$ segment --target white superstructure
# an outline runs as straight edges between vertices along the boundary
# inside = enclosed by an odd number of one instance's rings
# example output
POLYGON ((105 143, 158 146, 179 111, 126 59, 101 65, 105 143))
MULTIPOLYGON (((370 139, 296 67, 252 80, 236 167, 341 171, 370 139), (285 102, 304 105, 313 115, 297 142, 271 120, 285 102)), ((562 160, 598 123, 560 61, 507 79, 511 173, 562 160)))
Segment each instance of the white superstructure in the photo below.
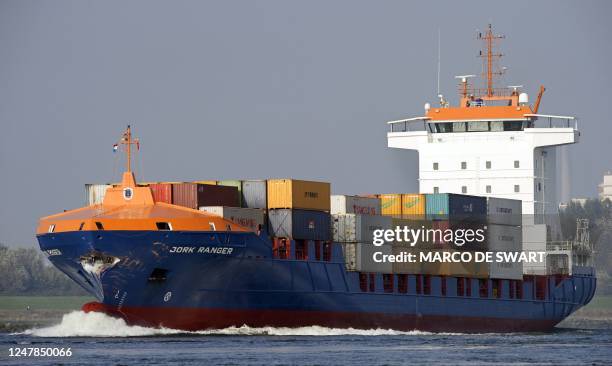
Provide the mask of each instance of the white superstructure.
POLYGON ((524 267, 525 274, 546 274, 565 266, 571 272, 571 246, 554 244, 561 239, 558 217, 559 198, 557 194, 557 147, 577 143, 580 135, 575 117, 537 114, 544 90, 541 86, 535 105, 529 105, 529 95, 520 91, 521 85, 504 88, 493 88, 493 76, 504 72, 493 70, 494 61, 502 55, 493 53, 493 42, 502 37, 493 35, 490 25, 488 31, 478 37, 485 42, 485 50, 480 53, 484 60, 485 88, 480 89, 469 86, 469 75, 460 76, 460 104, 452 107, 441 94, 438 108, 425 103, 425 116, 387 122, 391 126, 387 136, 389 147, 418 151, 419 157, 419 193, 455 193, 522 200, 523 228, 523 251, 547 251, 547 263, 528 265, 524 267))

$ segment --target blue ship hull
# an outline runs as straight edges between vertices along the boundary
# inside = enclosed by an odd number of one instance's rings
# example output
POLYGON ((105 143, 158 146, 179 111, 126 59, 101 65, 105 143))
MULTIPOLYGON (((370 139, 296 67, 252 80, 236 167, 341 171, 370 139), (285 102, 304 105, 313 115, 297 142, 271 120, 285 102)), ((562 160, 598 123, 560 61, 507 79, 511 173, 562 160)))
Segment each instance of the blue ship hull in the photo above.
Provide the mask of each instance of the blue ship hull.
MULTIPOLYGON (((38 235, 40 248, 48 254, 51 262, 94 296, 99 302, 87 304, 83 309, 99 311, 122 317, 130 324, 193 330, 234 326, 302 326, 317 325, 342 328, 387 328, 391 329, 462 332, 493 332, 546 331, 591 300, 597 287, 593 268, 575 267, 572 276, 557 277, 553 276, 519 282, 522 287, 522 298, 510 298, 510 280, 501 280, 497 291, 492 290, 493 280, 485 280, 485 296, 478 290, 483 281, 471 278, 471 294, 458 297, 457 278, 446 277, 444 291, 441 277, 429 276, 426 289, 415 284, 425 276, 409 275, 407 293, 398 292, 398 275, 394 276, 392 290, 383 286, 383 274, 373 274, 374 284, 364 289, 358 272, 346 271, 341 246, 333 243, 328 258, 298 260, 273 258, 272 244, 265 233, 188 232, 173 231, 81 231, 38 235)), ((309 253, 314 252, 311 241, 309 253)))

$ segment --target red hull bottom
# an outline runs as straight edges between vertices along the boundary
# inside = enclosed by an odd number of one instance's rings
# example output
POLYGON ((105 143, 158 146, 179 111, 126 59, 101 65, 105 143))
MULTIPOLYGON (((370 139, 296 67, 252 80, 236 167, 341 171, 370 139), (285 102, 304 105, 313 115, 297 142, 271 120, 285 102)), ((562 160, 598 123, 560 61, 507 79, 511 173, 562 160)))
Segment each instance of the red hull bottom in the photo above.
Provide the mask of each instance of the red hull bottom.
POLYGON ((393 329, 401 331, 417 330, 435 332, 480 333, 494 332, 498 333, 509 332, 542 332, 549 331, 560 321, 551 319, 540 320, 528 319, 512 319, 473 317, 434 316, 430 315, 420 316, 410 314, 360 313, 338 312, 259 310, 233 310, 223 309, 123 307, 119 310, 96 302, 83 305, 83 311, 87 312, 94 311, 125 319, 128 324, 152 327, 163 327, 191 331, 210 329, 221 329, 233 326, 266 327, 290 327, 319 326, 334 328, 377 329, 393 329))

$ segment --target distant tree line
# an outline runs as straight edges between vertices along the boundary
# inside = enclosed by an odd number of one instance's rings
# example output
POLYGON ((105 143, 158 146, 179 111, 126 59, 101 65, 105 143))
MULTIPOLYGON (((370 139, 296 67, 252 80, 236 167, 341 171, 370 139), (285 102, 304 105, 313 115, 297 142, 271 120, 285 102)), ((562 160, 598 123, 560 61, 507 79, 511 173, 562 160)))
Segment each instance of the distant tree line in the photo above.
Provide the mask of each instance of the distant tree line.
POLYGON ((69 278, 50 263, 46 257, 40 250, 33 248, 9 248, 0 243, 0 295, 86 295, 86 292, 69 278))
POLYGON ((608 199, 604 200, 594 199, 589 199, 583 204, 575 202, 570 202, 560 213, 561 226, 564 237, 571 240, 575 238, 576 230, 576 219, 589 219, 589 231, 590 241, 594 247, 594 260, 596 269, 598 273, 598 293, 603 294, 612 294, 612 202, 608 199))

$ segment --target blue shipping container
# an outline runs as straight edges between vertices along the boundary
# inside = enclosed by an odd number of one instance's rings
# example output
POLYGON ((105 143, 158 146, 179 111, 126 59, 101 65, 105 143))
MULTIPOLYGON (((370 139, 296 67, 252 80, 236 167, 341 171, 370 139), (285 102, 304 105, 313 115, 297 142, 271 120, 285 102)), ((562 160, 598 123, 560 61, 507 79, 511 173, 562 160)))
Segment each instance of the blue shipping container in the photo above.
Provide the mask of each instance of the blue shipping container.
POLYGON ((281 237, 304 240, 331 240, 331 219, 329 213, 320 211, 289 209, 273 209, 268 211, 268 216, 269 232, 272 237, 281 237))
POLYGON ((475 222, 483 222, 486 220, 487 208, 487 201, 485 197, 445 193, 439 194, 426 194, 426 215, 428 220, 470 221, 475 222))

